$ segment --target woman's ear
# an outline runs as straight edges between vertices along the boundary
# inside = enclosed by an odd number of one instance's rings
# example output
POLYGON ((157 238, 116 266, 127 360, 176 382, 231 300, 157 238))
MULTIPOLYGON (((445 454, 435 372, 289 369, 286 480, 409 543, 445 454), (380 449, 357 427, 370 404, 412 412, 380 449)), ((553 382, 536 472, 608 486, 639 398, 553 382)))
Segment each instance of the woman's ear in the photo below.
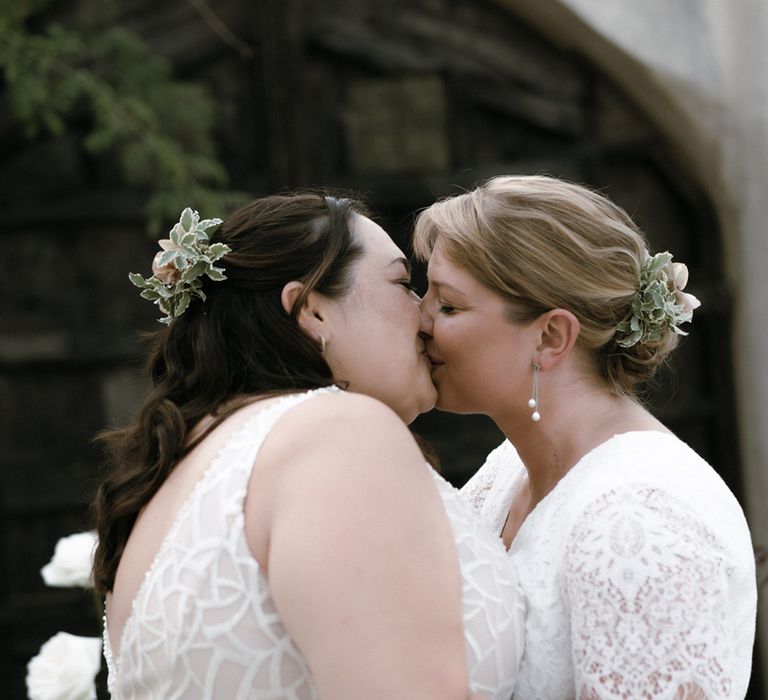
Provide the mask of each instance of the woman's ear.
POLYGON ((304 285, 297 281, 291 281, 284 286, 281 292, 281 304, 286 313, 290 315, 296 302, 304 287, 304 285))
MULTIPOLYGON (((320 307, 319 296, 316 292, 310 292, 298 312, 297 319, 299 326, 306 333, 320 342, 320 338, 323 334, 323 315, 320 307)), ((281 292, 281 303, 285 311, 290 315, 299 297, 304 289, 304 285, 297 281, 291 281, 284 286, 281 292)))
POLYGON ((575 344, 580 332, 580 323, 573 313, 564 309, 554 309, 541 316, 538 320, 540 330, 539 343, 537 350, 538 363, 544 371, 550 369, 569 356, 575 344))

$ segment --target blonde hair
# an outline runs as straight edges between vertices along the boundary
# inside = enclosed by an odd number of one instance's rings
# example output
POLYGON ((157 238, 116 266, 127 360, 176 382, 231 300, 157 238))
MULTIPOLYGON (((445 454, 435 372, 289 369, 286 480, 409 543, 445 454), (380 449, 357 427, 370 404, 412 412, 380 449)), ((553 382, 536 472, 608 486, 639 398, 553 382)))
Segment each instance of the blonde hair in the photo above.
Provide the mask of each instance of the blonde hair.
POLYGON ((481 282, 509 300, 509 319, 522 324, 549 310, 562 307, 577 316, 581 326, 578 343, 596 358, 601 374, 615 394, 635 396, 639 385, 650 380, 677 344, 678 336, 668 329, 658 341, 638 343, 625 349, 616 343, 616 326, 632 315, 631 303, 639 288, 641 268, 649 254, 646 238, 624 210, 594 191, 572 183, 545 176, 502 176, 493 178, 471 192, 441 200, 420 213, 415 224, 413 247, 418 258, 428 260, 439 238, 451 260, 463 266, 481 282))

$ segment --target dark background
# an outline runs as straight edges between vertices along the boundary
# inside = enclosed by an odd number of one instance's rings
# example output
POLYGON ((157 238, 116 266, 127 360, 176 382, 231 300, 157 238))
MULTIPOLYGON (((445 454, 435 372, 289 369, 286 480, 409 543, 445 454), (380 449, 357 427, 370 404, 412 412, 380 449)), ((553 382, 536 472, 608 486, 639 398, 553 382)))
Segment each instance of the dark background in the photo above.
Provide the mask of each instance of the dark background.
MULTIPOLYGON (((730 303, 720 266, 720 235, 711 202, 671 156, 672 149, 621 91, 584 59, 553 46, 514 16, 489 1, 416 0, 382 3, 367 0, 225 0, 215 3, 216 14, 249 50, 239 52, 215 33, 191 1, 124 0, 119 19, 172 61, 179 76, 208 85, 219 106, 216 141, 233 186, 254 196, 307 186, 342 188, 364 196, 398 244, 406 250, 414 211, 497 173, 546 173, 597 186, 631 213, 646 230, 656 251, 668 249, 690 266, 690 290, 704 302, 692 330, 648 399, 656 415, 716 467, 739 498, 742 494, 729 347, 730 303)), ((3 697, 24 698, 24 665, 58 629, 91 636, 101 633, 89 592, 46 588, 39 574, 59 537, 90 527, 86 508, 95 485, 100 456, 91 439, 99 429, 126 421, 142 396, 140 329, 152 328, 157 314, 127 281, 127 271, 147 272, 156 244, 147 237, 142 209, 147 194, 124 187, 109 157, 85 153, 76 131, 31 142, 22 137, 3 104, 0 84, 0 238, 4 263, 0 284, 0 397, 3 427, 0 472, 0 675, 3 697)), ((487 419, 430 413, 414 425, 439 451, 446 476, 460 486, 502 437, 487 419)), ((750 697, 759 697, 758 668, 750 697)))

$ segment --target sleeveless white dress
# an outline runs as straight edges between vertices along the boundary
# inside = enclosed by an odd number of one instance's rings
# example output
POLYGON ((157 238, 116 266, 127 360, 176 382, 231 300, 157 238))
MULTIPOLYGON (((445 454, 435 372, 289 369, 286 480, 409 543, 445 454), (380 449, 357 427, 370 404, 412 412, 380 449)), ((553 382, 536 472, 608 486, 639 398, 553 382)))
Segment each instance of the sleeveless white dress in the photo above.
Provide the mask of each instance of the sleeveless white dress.
MULTIPOLYGON (((528 604, 525 649, 514 699, 583 700, 630 698, 673 700, 680 689, 697 685, 709 700, 744 697, 749 680, 755 628, 756 600, 755 564, 749 531, 741 507, 717 473, 687 445, 673 435, 660 432, 633 432, 615 436, 586 454, 525 519, 508 552, 519 576, 528 604)), ((496 535, 501 533, 513 498, 527 478, 524 466, 511 443, 505 442, 489 455, 486 462, 461 492, 496 535)))
MULTIPOLYGON (((319 698, 303 657, 283 627, 271 598, 268 580, 250 551, 245 536, 243 507, 252 467, 262 443, 280 417, 297 404, 332 389, 321 389, 287 396, 258 413, 230 437, 178 513, 138 591, 124 628, 117 656, 112 656, 106 618, 104 640, 110 694, 116 699, 210 699, 307 700, 319 698)), ((498 539, 492 536, 455 490, 435 473, 435 481, 451 522, 462 573, 466 655, 472 689, 497 700, 510 698, 523 648, 524 603, 515 572, 498 539)))

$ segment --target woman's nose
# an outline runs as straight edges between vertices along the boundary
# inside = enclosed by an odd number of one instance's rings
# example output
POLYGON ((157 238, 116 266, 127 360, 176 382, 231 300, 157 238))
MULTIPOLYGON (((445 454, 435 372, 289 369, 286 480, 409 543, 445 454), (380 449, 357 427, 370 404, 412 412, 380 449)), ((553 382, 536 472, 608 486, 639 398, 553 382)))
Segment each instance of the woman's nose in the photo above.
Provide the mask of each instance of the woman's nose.
POLYGON ((427 294, 425 296, 421 301, 419 308, 420 316, 420 324, 419 333, 424 338, 432 338, 433 321, 432 317, 428 310, 427 294))

